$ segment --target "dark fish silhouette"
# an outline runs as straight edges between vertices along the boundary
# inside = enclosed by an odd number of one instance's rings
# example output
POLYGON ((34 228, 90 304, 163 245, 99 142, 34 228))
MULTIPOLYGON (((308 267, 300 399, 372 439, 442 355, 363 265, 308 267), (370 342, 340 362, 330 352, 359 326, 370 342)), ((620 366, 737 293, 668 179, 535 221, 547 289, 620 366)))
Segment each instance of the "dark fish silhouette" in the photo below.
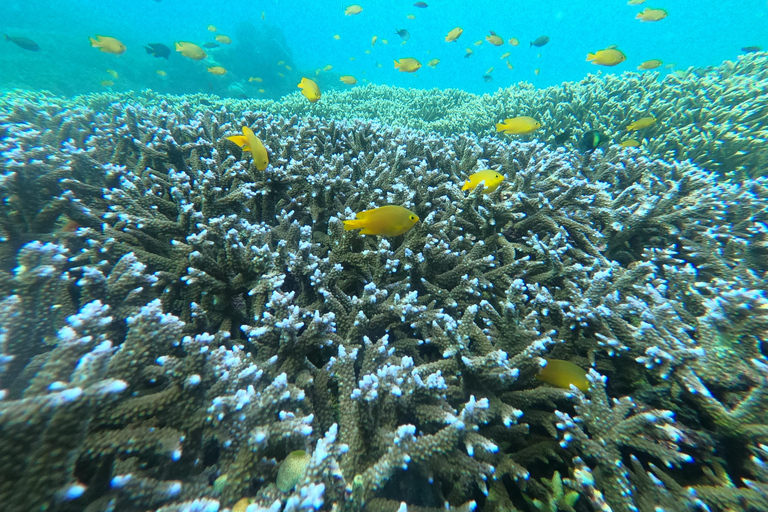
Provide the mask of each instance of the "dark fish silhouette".
POLYGON ((408 30, 406 29, 397 29, 396 32, 404 41, 408 41, 410 38, 410 34, 408 30))
POLYGON ((763 49, 759 46, 747 46, 741 48, 741 51, 748 53, 752 53, 759 52, 763 49))
POLYGON ((490 74, 487 74, 483 75, 483 80, 486 82, 490 82, 494 79, 493 78, 490 74))
POLYGON ((150 54, 157 58, 164 58, 168 59, 171 51, 169 47, 163 44, 159 43, 152 43, 145 46, 146 54, 150 54))
POLYGON ((602 144, 607 140, 604 135, 598 131, 594 130, 590 130, 584 134, 579 142, 579 149, 586 154, 590 154, 602 144))
POLYGON ((415 7, 422 8, 427 8, 428 6, 427 2, 419 1, 413 4, 415 7))
POLYGON ((5 34, 4 37, 6 41, 12 42, 23 49, 30 51, 39 51, 40 47, 37 43, 30 39, 25 37, 12 37, 5 34))
POLYGON ((543 46, 547 44, 550 40, 551 39, 547 36, 541 36, 530 42, 530 46, 542 47, 543 46))
POLYGON ((565 131, 559 134, 554 137, 554 141, 555 145, 560 146, 564 145, 571 137, 571 131, 567 129, 565 131))
POLYGON ((204 43, 202 46, 206 48, 218 48, 219 46, 218 44, 211 42, 206 42, 208 43, 204 43))

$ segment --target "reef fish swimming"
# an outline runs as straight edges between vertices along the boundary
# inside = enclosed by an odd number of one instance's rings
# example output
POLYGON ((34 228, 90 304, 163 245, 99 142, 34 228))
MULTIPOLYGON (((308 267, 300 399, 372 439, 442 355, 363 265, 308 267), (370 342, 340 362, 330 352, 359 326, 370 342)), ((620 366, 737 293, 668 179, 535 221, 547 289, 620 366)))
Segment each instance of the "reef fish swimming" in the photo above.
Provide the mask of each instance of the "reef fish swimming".
POLYGON ((415 58, 408 57, 406 58, 402 58, 398 60, 394 60, 394 68, 402 72, 412 73, 418 71, 421 67, 421 63, 415 58))
POLYGON ((126 46, 119 40, 113 37, 96 35, 95 38, 91 37, 89 39, 92 47, 97 48, 102 52, 116 55, 120 55, 126 51, 126 46))
POLYGON ((659 21, 667 17, 667 12, 663 9, 645 8, 644 10, 636 15, 636 19, 640 20, 642 22, 652 22, 659 21))
POLYGON ((504 179, 504 175, 499 172, 491 170, 482 170, 470 175, 463 185, 461 190, 464 191, 469 190, 473 190, 482 183, 484 185, 483 194, 489 194, 495 191, 500 186, 504 179))
POLYGON ((588 53, 586 60, 596 65, 601 65, 611 67, 617 65, 626 60, 625 54, 616 48, 610 48, 609 48, 592 53, 588 53))
POLYGON ((201 47, 196 44, 189 42, 181 41, 175 42, 175 50, 185 57, 189 58, 193 60, 201 60, 206 58, 207 54, 201 47))
POLYGON ((571 385, 583 392, 589 391, 589 382, 587 378, 587 372, 577 365, 569 361, 556 359, 548 359, 546 365, 535 378, 539 380, 560 388, 569 389, 571 385))
POLYGON ((391 237, 403 234, 410 230, 419 220, 419 217, 413 212, 401 206, 393 205, 387 205, 381 207, 356 213, 356 219, 343 221, 345 230, 361 229, 360 233, 363 234, 379 235, 391 237))
POLYGON ((530 46, 533 47, 531 46, 541 47, 545 45, 550 41, 549 37, 544 35, 537 38, 533 41, 530 42, 530 46))
POLYGON ((161 43, 150 43, 144 47, 147 53, 157 58, 163 58, 168 59, 171 51, 169 47, 161 43))
POLYGON ((4 34, 4 39, 15 44, 21 48, 30 51, 38 52, 40 49, 39 45, 31 39, 24 37, 14 37, 4 34))
POLYGON ((401 37, 403 41, 408 41, 410 38, 410 34, 408 30, 406 29, 396 29, 396 34, 397 34, 401 37))
POLYGON ((321 93, 317 84, 317 83, 312 80, 302 76, 301 82, 297 85, 301 90, 301 94, 305 96, 311 103, 318 101, 321 97, 321 93))
POLYGON ((635 131, 643 129, 651 126, 656 123, 656 118, 653 116, 648 116, 637 120, 628 125, 626 128, 627 131, 635 131))
POLYGON ((448 33, 445 38, 446 43, 447 42, 453 42, 457 40, 462 34, 464 30, 460 27, 456 27, 451 30, 448 33))
POLYGON ((529 116, 517 116, 519 117, 505 119, 502 123, 497 123, 495 127, 497 132, 502 132, 511 135, 520 135, 529 134, 541 127, 541 123, 535 119, 529 116))
POLYGON ((260 140, 249 127, 245 126, 242 129, 242 135, 238 135, 225 137, 239 146, 242 150, 251 152, 256 169, 263 172, 267 167, 269 163, 267 149, 260 140))
POLYGON ((606 140, 604 135, 598 131, 594 130, 585 132, 579 142, 579 149, 586 154, 590 154, 602 144, 606 140))

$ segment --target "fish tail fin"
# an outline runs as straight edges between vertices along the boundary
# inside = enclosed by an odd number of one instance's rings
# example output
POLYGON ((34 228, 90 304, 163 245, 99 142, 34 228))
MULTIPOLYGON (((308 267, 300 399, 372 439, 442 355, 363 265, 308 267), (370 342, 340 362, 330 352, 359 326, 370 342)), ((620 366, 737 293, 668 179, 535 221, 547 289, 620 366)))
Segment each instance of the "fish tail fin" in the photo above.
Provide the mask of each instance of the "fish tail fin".
POLYGON ((247 140, 245 136, 239 135, 235 135, 237 136, 232 136, 226 137, 226 139, 231 141, 238 145, 239 147, 244 149, 245 151, 245 147, 247 144, 247 140))
POLYGON ((586 61, 590 62, 596 59, 596 55, 592 53, 588 53, 587 56, 586 61))
POLYGON ((362 223, 361 219, 355 219, 351 220, 347 220, 343 221, 345 231, 348 231, 356 229, 363 228, 364 226, 362 223))
POLYGON ((501 132, 505 130, 506 128, 505 124, 497 123, 495 126, 497 132, 501 132))
POLYGON ((89 37, 89 40, 92 47, 101 47, 101 43, 96 39, 92 37, 89 37))
POLYGON ((400 66, 398 61, 396 60, 394 60, 394 69, 399 69, 400 66))
POLYGON ((154 52, 155 51, 151 48, 147 46, 144 46, 145 49, 147 54, 153 54, 154 52))

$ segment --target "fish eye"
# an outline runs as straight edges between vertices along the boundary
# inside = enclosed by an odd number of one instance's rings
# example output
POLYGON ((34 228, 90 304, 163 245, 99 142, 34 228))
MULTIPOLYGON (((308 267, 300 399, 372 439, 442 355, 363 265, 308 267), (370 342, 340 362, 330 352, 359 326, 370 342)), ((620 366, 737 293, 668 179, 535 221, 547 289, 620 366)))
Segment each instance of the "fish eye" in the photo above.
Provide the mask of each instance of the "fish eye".
POLYGON ((493 177, 497 178, 501 177, 497 174, 493 177))
POLYGON ((414 215, 412 215, 408 218, 412 221, 415 221, 416 220, 416 216, 414 215))

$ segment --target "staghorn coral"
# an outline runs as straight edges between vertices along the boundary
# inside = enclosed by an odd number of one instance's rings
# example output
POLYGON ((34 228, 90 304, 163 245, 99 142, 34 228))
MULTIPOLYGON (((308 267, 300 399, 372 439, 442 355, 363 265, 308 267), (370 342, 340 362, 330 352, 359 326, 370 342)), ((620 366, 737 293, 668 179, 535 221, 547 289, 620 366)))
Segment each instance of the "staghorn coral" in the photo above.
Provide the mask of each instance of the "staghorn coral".
MULTIPOLYGON (((254 510, 525 509, 526 497, 550 508, 644 510, 653 502, 697 504, 685 490, 714 484, 710 476, 686 481, 654 470, 653 458, 697 467, 703 476, 725 449, 722 438, 746 451, 762 443, 764 425, 762 355, 766 189, 764 179, 728 184, 689 163, 661 162, 627 150, 598 151, 588 160, 562 149, 463 134, 442 136, 367 122, 329 121, 219 108, 199 110, 196 101, 146 96, 146 104, 110 104, 114 95, 80 98, 71 105, 30 95, 2 112, 7 148, 34 148, 29 168, 15 149, 2 152, 3 195, 20 197, 19 176, 57 184, 25 191, 34 207, 27 212, 17 199, 7 202, 2 246, 6 271, 0 273, 0 382, 1 408, 24 413, 42 434, 31 460, 18 453, 28 434, 17 430, 0 463, 4 475, 47 482, 48 493, 31 498, 21 485, 3 490, 14 508, 54 505, 62 510, 208 510, 245 505, 254 510), (384 239, 344 231, 342 221, 358 211, 388 203, 411 207, 424 221, 402 237, 384 239), (588 399, 576 391, 549 388, 532 378, 549 355, 592 365, 610 377, 609 386, 596 377, 588 399), (223 137, 251 125, 269 149, 271 165, 263 172, 223 137), (482 167, 503 171, 508 180, 493 195, 459 191, 464 176, 482 167), (294 490, 282 493, 275 484, 279 464, 296 449, 312 456, 294 490), (74 205, 52 210, 36 242, 27 243, 37 205, 59 204, 63 196, 74 205), (723 381, 716 393, 704 393, 721 375, 746 369, 744 377, 723 381), (569 442, 557 445, 557 422, 566 427, 569 442), (66 218, 79 222, 74 232, 57 229, 66 218), (66 450, 49 450, 59 434, 66 450), (629 448, 636 458, 615 465, 629 448), (710 357, 719 346, 729 357, 710 357)), ((754 480, 736 482, 733 496, 760 488, 757 469, 749 468, 754 480)), ((724 474, 742 471, 737 462, 723 459, 724 474)))

